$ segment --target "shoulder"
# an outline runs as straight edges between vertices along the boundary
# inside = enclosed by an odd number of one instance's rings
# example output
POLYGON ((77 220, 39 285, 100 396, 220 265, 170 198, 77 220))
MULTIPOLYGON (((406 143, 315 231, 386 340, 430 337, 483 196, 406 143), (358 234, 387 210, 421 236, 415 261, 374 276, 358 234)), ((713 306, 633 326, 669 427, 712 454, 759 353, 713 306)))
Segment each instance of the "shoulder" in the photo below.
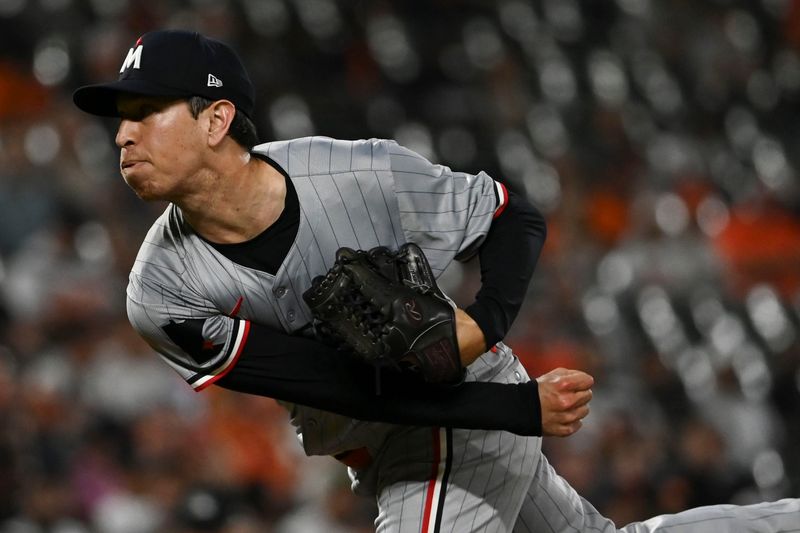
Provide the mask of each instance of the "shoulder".
POLYGON ((447 168, 439 164, 431 162, 427 157, 416 151, 393 140, 383 140, 382 143, 386 150, 391 170, 395 172, 414 172, 423 173, 432 176, 439 176, 447 168))
POLYGON ((140 331, 153 327, 160 328, 167 319, 176 318, 185 319, 196 314, 207 314, 213 311, 213 307, 195 280, 197 255, 195 251, 197 239, 188 225, 184 221, 178 208, 171 204, 151 227, 140 248, 130 272, 126 292, 127 308, 130 321, 140 331))
POLYGON ((186 240, 186 225, 178 208, 171 204, 166 209, 155 221, 148 231, 143 241, 131 270, 131 275, 144 279, 155 279, 167 285, 172 280, 180 282, 185 270, 184 263, 186 240))
POLYGON ((332 174, 362 170, 391 170, 390 158, 393 148, 398 146, 395 141, 375 138, 354 140, 344 140, 321 136, 313 136, 265 143, 254 147, 251 151, 265 155, 280 165, 291 177, 306 176, 318 174, 332 174))

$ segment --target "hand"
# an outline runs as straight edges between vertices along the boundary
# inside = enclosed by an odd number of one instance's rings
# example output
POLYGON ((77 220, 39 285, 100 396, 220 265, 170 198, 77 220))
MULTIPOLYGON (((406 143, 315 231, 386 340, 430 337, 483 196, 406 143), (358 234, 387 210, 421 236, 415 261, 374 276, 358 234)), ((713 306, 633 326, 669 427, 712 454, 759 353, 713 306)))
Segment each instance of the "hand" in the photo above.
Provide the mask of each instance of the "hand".
POLYGON ((581 371, 558 368, 537 378, 542 415, 542 422, 543 436, 553 436, 564 437, 572 435, 580 429, 582 425, 581 420, 587 416, 589 412, 588 402, 592 399, 591 387, 594 382, 593 377, 581 371))

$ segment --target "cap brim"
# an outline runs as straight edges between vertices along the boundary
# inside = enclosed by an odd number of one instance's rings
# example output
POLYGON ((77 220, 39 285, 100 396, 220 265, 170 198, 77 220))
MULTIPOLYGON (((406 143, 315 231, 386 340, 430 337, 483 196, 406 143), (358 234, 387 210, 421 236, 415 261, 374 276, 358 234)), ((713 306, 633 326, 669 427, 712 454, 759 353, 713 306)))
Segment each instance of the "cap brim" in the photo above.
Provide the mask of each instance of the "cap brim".
POLYGON ((73 92, 73 101, 77 107, 88 113, 100 116, 118 117, 117 98, 122 93, 152 96, 173 96, 177 97, 188 96, 184 93, 173 90, 142 80, 125 79, 109 83, 83 86, 73 92))

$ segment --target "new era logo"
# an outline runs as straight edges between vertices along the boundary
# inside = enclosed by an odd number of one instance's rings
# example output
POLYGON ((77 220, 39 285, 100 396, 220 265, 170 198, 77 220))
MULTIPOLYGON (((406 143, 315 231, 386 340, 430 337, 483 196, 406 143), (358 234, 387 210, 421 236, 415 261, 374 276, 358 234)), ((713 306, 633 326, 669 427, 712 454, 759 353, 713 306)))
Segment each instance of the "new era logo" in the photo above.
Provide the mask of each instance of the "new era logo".
POLYGON ((210 87, 222 87, 223 85, 222 80, 221 80, 213 75, 212 74, 208 74, 208 79, 207 86, 210 87))

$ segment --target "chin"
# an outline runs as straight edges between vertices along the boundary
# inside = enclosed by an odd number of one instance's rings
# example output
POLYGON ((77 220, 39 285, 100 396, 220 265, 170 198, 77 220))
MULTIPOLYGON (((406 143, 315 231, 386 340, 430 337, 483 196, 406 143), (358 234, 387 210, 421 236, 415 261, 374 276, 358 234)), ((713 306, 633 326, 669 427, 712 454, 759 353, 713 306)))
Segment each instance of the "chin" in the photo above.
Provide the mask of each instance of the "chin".
POLYGON ((123 176, 126 183, 133 192, 141 199, 145 201, 156 201, 162 199, 158 192, 154 189, 149 181, 143 179, 139 179, 129 174, 123 176))
POLYGON ((141 191, 133 189, 135 194, 142 200, 148 202, 154 202, 158 201, 162 199, 160 196, 150 193, 147 191, 141 191))

